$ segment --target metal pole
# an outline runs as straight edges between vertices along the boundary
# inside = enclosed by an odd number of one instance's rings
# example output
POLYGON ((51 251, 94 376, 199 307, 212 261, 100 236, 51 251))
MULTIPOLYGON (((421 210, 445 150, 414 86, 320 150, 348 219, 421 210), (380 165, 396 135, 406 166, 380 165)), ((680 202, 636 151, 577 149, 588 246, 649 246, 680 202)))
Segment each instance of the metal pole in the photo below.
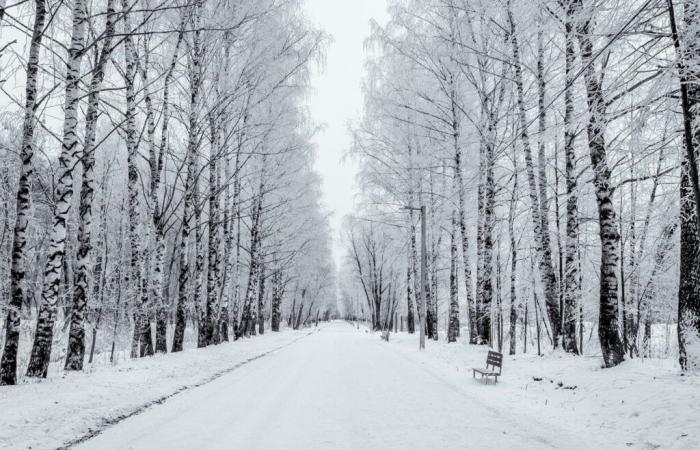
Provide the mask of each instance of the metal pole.
POLYGON ((421 299, 422 297, 421 309, 420 334, 419 349, 425 349, 426 320, 427 309, 426 302, 426 288, 427 266, 426 235, 426 207, 422 204, 420 208, 421 220, 421 299))

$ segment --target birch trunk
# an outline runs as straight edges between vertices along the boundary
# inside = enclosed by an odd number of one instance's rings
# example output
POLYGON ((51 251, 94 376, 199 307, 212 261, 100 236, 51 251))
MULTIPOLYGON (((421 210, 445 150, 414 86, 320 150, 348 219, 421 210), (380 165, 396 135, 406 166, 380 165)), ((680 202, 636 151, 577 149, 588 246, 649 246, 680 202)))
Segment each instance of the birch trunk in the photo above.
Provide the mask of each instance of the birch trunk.
POLYGON ((452 133, 452 139, 454 154, 454 166, 455 188, 457 192, 458 204, 458 223, 460 231, 466 300, 468 320, 470 325, 470 337, 471 339, 472 319, 474 298, 472 280, 471 266, 469 254, 469 242, 466 223, 465 200, 465 189, 462 171, 462 150, 460 144, 460 125, 459 116, 456 98, 456 89, 453 80, 450 91, 451 97, 452 133))
POLYGON ((409 334, 413 334, 415 331, 415 322, 413 309, 414 307, 412 282, 413 284, 412 275, 413 270, 411 254, 409 251, 408 258, 406 268, 406 284, 407 306, 407 329, 409 334))
POLYGON ((280 269, 276 269, 272 275, 272 290, 271 313, 271 330, 278 333, 281 319, 282 285, 282 273, 280 269))
POLYGON ((684 371, 697 371, 700 367, 700 299, 700 276, 699 272, 700 264, 700 241, 694 193, 690 179, 689 159, 683 156, 681 167, 681 212, 680 223, 681 232, 680 243, 681 247, 680 258, 680 276, 678 308, 678 327, 679 359, 681 367, 684 371))
MULTIPOLYGON (((232 332, 235 340, 240 334, 238 329, 239 325, 240 284, 241 258, 241 220, 240 189, 240 181, 238 167, 237 163, 236 174, 234 181, 234 201, 236 228, 236 253, 235 260, 234 281, 233 300, 232 321, 233 327, 232 332)), ((244 124, 247 123, 244 116, 244 124)), ((239 144, 239 153, 241 147, 239 144)))
MULTIPOLYGON (((196 224, 195 233, 195 283, 193 295, 193 306, 195 317, 197 324, 197 348, 207 347, 207 337, 206 306, 202 306, 202 298, 206 298, 204 291, 204 248, 203 231, 204 225, 202 221, 202 209, 200 203, 199 185, 196 176, 193 180, 194 200, 194 212, 196 224)), ((198 173, 198 164, 195 163, 195 173, 198 173)), ((195 161, 198 159, 195 155, 195 161)))
POLYGON ((438 275, 437 271, 438 249, 440 248, 441 234, 438 230, 438 238, 435 240, 435 220, 436 206, 432 173, 430 175, 430 219, 429 224, 431 249, 430 247, 430 263, 427 270, 430 275, 430 278, 426 287, 426 335, 428 339, 438 340, 437 296, 438 275))
MULTIPOLYGON (((109 262, 109 246, 106 237, 107 224, 106 207, 106 202, 103 201, 101 207, 102 225, 98 239, 97 249, 101 244, 104 248, 104 252, 96 257, 93 273, 94 284, 92 290, 93 299, 99 299, 95 323, 92 329, 92 336, 88 363, 92 364, 93 360, 97 333, 100 326, 104 310, 104 305, 105 293, 107 290, 107 284, 106 269, 109 262)), ((69 342, 69 351, 70 349, 70 340, 69 342)), ((67 362, 69 358, 67 355, 67 362)))
POLYGON ((258 195, 253 206, 251 233, 250 258, 250 265, 248 281, 246 292, 244 300, 239 334, 247 337, 254 332, 256 321, 254 303, 260 276, 259 259, 260 232, 259 225, 262 200, 264 189, 263 175, 261 175, 260 187, 258 195))
POLYGON ((84 52, 87 17, 85 0, 75 0, 73 6, 73 19, 71 41, 66 64, 66 82, 62 146, 58 171, 60 175, 56 185, 56 200, 46 265, 37 325, 29 363, 26 376, 39 377, 46 377, 50 360, 54 325, 67 238, 66 226, 72 204, 73 186, 73 169, 82 155, 77 135, 78 109, 80 98, 79 84, 81 63, 84 52))
POLYGON ((450 249, 450 302, 449 315, 448 338, 448 342, 455 342, 459 336, 460 329, 459 312, 458 289, 457 264, 458 255, 457 254, 457 241, 456 243, 457 226, 456 211, 453 210, 451 222, 450 249))
POLYGON ((576 331, 577 307, 581 299, 581 288, 579 284, 578 237, 579 232, 578 205, 578 188, 577 183, 575 143, 576 135, 574 120, 573 88, 575 55, 573 13, 570 1, 566 3, 565 35, 565 82, 564 101, 565 105, 564 120, 564 141, 566 185, 567 194, 566 215, 566 244, 564 297, 563 301, 562 346, 564 351, 575 354, 579 353, 577 346, 576 331))
POLYGON ((219 142, 216 118, 211 119, 212 137, 211 152, 209 162, 209 190, 208 253, 207 288, 206 315, 205 323, 206 329, 206 346, 214 343, 214 332, 218 319, 218 303, 220 288, 219 284, 220 262, 219 249, 220 245, 219 230, 220 226, 219 221, 218 176, 218 167, 217 163, 219 148, 219 142))
MULTIPOLYGON (((626 240, 629 244, 629 258, 628 275, 626 278, 627 291, 624 297, 624 340, 625 348, 630 358, 638 356, 637 337, 637 325, 635 322, 637 315, 637 288, 638 284, 637 257, 636 203, 636 188, 635 183, 630 183, 630 213, 628 237, 626 240)), ((636 163, 635 161, 634 154, 630 154, 630 178, 634 179, 636 175, 634 169, 636 163)), ((624 265, 621 263, 621 270, 624 270, 624 265)))
MULTIPOLYGON (((233 199, 231 193, 231 189, 227 186, 225 192, 223 214, 223 231, 224 253, 223 283, 222 287, 221 298, 222 309, 219 326, 221 335, 224 341, 228 341, 229 337, 228 330, 229 326, 230 314, 233 309, 232 301, 233 297, 231 290, 232 288, 231 279, 234 275, 233 270, 234 266, 233 255, 234 257, 233 247, 234 241, 231 236, 231 231, 235 217, 233 213, 238 206, 232 204, 233 199)), ((230 180, 234 177, 238 178, 238 152, 236 158, 236 167, 234 175, 231 172, 231 166, 230 158, 227 153, 225 160, 225 176, 226 180, 230 180)))
POLYGON ((534 239, 539 262, 538 266, 544 289, 547 312, 552 328, 555 349, 559 344, 559 339, 561 327, 561 320, 557 290, 557 280, 553 265, 550 239, 548 229, 542 226, 548 222, 542 215, 543 209, 541 203, 546 200, 539 198, 529 134, 527 128, 528 124, 526 116, 524 93, 524 85, 519 45, 516 32, 516 28, 511 7, 511 0, 507 1, 507 12, 510 28, 509 37, 512 48, 513 66, 515 74, 514 79, 517 95, 517 99, 519 123, 519 133, 523 148, 526 164, 534 239))
MULTIPOLYGON (((577 32, 580 50, 581 62, 585 68, 584 73, 589 114, 587 128, 590 155, 594 176, 594 183, 598 208, 601 249, 599 321, 598 332, 603 357, 606 367, 616 366, 624 360, 624 348, 617 328, 618 308, 618 283, 616 274, 618 262, 620 238, 617 228, 616 214, 612 201, 612 189, 610 183, 611 172, 607 160, 605 135, 606 125, 606 107, 603 92, 593 59, 593 45, 591 39, 591 17, 578 21, 577 32)), ((574 8, 582 10, 582 0, 575 0, 574 8)))
POLYGON ((144 60, 142 64, 138 62, 138 56, 135 48, 133 53, 142 78, 143 86, 144 101, 146 108, 146 130, 145 139, 149 157, 150 181, 149 204, 147 208, 151 223, 148 232, 153 234, 153 253, 147 250, 144 256, 144 287, 150 295, 149 314, 144 323, 143 333, 150 336, 150 311, 155 308, 156 318, 156 329, 155 352, 160 353, 167 353, 166 334, 167 326, 162 293, 165 245, 162 226, 159 222, 158 215, 158 194, 160 179, 160 169, 162 165, 162 155, 159 159, 156 149, 155 129, 156 131, 155 117, 149 79, 150 56, 149 45, 150 36, 146 35, 142 40, 143 44, 144 60))
POLYGON ((11 294, 6 316, 4 349, 0 365, 0 385, 11 385, 16 384, 17 371, 17 358, 20 330, 20 318, 22 305, 25 297, 25 264, 24 257, 27 240, 27 230, 30 217, 31 202, 30 197, 30 186, 33 169, 32 161, 34 153, 34 132, 36 125, 37 91, 39 60, 47 10, 47 6, 44 0, 35 0, 35 13, 26 71, 27 76, 25 92, 25 101, 21 148, 21 161, 18 190, 16 196, 16 220, 13 235, 10 274, 10 288, 11 294))
MULTIPOLYGON (((224 199, 222 240, 224 244, 223 255, 223 282, 221 283, 220 300, 220 305, 221 311, 217 327, 221 342, 229 340, 228 328, 229 326, 229 317, 231 309, 231 281, 233 265, 233 240, 230 235, 232 223, 231 216, 231 191, 228 185, 225 189, 224 199)), ((225 174, 226 180, 231 180, 230 165, 230 160, 226 156, 225 163, 225 174)))
MULTIPOLYGON (((420 285, 418 270, 418 257, 417 242, 415 218, 414 209, 409 209, 409 238, 410 240, 409 259, 407 271, 407 291, 411 290, 410 282, 412 277, 413 283, 412 289, 414 294, 416 312, 419 323, 421 320, 421 312, 420 285)), ((413 165, 413 148, 410 144, 408 147, 409 165, 409 194, 408 199, 410 207, 415 208, 415 196, 414 187, 415 169, 413 165)), ((415 332, 415 317, 409 293, 408 315, 407 319, 408 331, 411 334, 415 332)))
POLYGON ((258 286, 258 296, 257 317, 258 333, 262 335, 264 332, 264 321, 265 323, 264 304, 266 275, 265 268, 265 256, 261 254, 260 273, 258 286))
POLYGON ((682 160, 680 193, 681 203, 681 254, 678 315, 679 364, 684 371, 700 371, 700 235, 700 185, 697 162, 700 127, 698 127, 697 108, 700 103, 700 88, 697 83, 699 73, 698 64, 700 58, 699 31, 696 23, 700 17, 700 6, 697 1, 685 0, 684 20, 686 28, 682 46, 676 29, 673 2, 669 0, 668 5, 672 35, 677 54, 679 71, 684 128, 684 156, 682 160))
POLYGON ((478 297, 476 316, 476 326, 477 332, 476 343, 482 345, 492 345, 491 326, 491 310, 493 295, 493 235, 495 224, 495 190, 494 167, 494 152, 491 143, 486 142, 483 147, 484 171, 483 183, 482 218, 480 237, 481 237, 481 276, 478 280, 479 285, 477 289, 478 297))
POLYGON ((131 269, 130 298, 135 304, 135 324, 132 351, 132 357, 136 351, 140 357, 152 355, 154 351, 151 333, 148 291, 145 270, 146 265, 141 243, 142 236, 139 231, 139 227, 141 220, 139 204, 139 175, 137 165, 137 161, 139 157, 138 146, 138 133, 136 121, 136 103, 135 80, 138 61, 138 54, 131 35, 130 15, 128 12, 130 8, 128 1, 122 0, 126 38, 124 42, 125 54, 126 113, 125 115, 127 150, 128 181, 127 185, 129 200, 129 237, 131 245, 131 269))
POLYGON ((190 270, 189 257, 190 222, 192 214, 193 200, 194 202, 192 185, 196 183, 195 178, 195 168, 193 155, 196 147, 196 137, 194 133, 191 129, 188 147, 187 175, 184 187, 185 197, 181 229, 179 259, 178 296, 176 310, 176 321, 171 352, 178 352, 183 350, 184 333, 186 328, 187 312, 186 310, 187 306, 190 270))
POLYGON ((484 213, 484 179, 486 163, 485 158, 485 146, 482 141, 480 145, 479 166, 479 183, 477 189, 477 224, 476 247, 476 294, 473 305, 469 305, 469 314, 470 344, 478 344, 481 326, 477 318, 481 309, 483 283, 484 261, 483 223, 484 213))
POLYGON ((88 275, 90 269, 92 244, 91 245, 92 204, 94 200, 95 182, 94 166, 95 162, 95 147, 100 92, 105 72, 106 65, 110 61, 112 49, 112 40, 115 29, 116 11, 115 6, 116 0, 110 0, 107 5, 107 18, 105 28, 105 37, 97 64, 93 71, 89 89, 88 104, 85 121, 85 145, 83 159, 83 170, 80 203, 80 216, 78 236, 79 246, 77 256, 75 289, 73 297, 73 305, 70 320, 70 328, 67 353, 65 365, 65 370, 82 370, 85 351, 85 310, 87 305, 88 275))
MULTIPOLYGON (((190 71, 190 91, 188 119, 187 174, 184 189, 185 194, 180 242, 180 271, 178 279, 178 297, 176 309, 176 323, 171 351, 176 352, 182 351, 187 317, 187 303, 190 286, 189 247, 190 231, 190 222, 193 210, 196 217, 196 264, 200 265, 200 213, 198 205, 198 193, 196 176, 197 170, 197 154, 199 142, 198 123, 198 112, 202 73, 201 63, 203 56, 203 50, 201 44, 201 30, 199 26, 202 2, 198 1, 195 6, 195 13, 192 20, 195 31, 193 35, 192 56, 190 71)), ((197 313, 201 281, 198 279, 193 295, 193 303, 197 313)), ((196 276, 201 276, 199 269, 196 276)), ((165 146, 165 140, 160 145, 165 146)), ((165 121, 168 116, 164 116, 165 121)), ((160 139, 164 139, 163 134, 160 139)), ((198 331, 198 336, 202 335, 198 331)))
POLYGON ((516 354, 516 329, 518 317, 517 295, 516 291, 517 255, 517 243, 515 237, 515 232, 514 227, 517 204, 518 174, 518 167, 515 153, 513 156, 514 169, 513 180, 513 186, 511 194, 508 222, 508 229, 510 241, 510 257, 511 261, 510 284, 510 306, 509 329, 509 354, 512 355, 516 354))

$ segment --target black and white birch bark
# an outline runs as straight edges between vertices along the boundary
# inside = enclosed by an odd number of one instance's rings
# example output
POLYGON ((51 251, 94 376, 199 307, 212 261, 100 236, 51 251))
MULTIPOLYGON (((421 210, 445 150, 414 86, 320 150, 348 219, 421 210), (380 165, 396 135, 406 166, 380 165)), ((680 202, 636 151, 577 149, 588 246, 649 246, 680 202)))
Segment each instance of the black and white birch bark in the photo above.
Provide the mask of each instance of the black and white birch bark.
POLYGON ((208 232, 208 256, 206 314, 205 322, 206 332, 206 346, 215 343, 215 329, 218 323, 220 280, 220 257, 219 253, 220 241, 219 200, 219 190, 218 159, 221 152, 220 148, 217 111, 210 118, 211 126, 211 141, 209 161, 208 165, 209 171, 209 192, 208 199, 209 209, 208 232))
MULTIPOLYGON (((601 250, 600 279, 600 294, 598 334, 605 366, 610 367, 616 366, 624 360, 624 350, 617 326, 618 314, 618 289, 617 270, 620 240, 617 224, 616 212, 612 200, 611 171, 608 165, 605 133, 607 124, 605 99, 599 76, 595 68, 593 57, 592 28, 592 17, 577 17, 576 29, 585 84, 588 109, 588 118, 587 131, 590 157, 594 174, 594 184, 598 209, 601 250)), ((575 12, 583 12, 582 0, 574 0, 575 12)))
MULTIPOLYGON (((546 200, 539 197, 537 185, 526 111, 524 95, 524 85, 518 38, 510 0, 507 1, 507 12, 509 24, 509 31, 508 35, 512 49, 514 76, 514 81, 516 89, 519 124, 518 132, 522 143, 525 160, 529 192, 534 239, 538 258, 538 266, 543 285, 548 317, 552 328, 555 349, 559 344, 559 340, 561 328, 561 320, 557 290, 557 280, 553 265, 550 239, 548 229, 543 228, 543 224, 548 224, 547 219, 542 217, 543 209, 541 203, 546 200)), ((539 120, 543 120, 541 113, 539 120)))
POLYGON ((21 308, 26 294, 25 280, 25 256, 28 228, 31 210, 31 198, 30 194, 31 178, 33 173, 34 133, 36 126, 36 110, 38 106, 38 78, 39 60, 47 12, 47 6, 45 0, 36 0, 34 20, 26 69, 25 101, 20 155, 21 161, 18 190, 16 196, 16 214, 12 245, 10 273, 10 300, 7 308, 4 349, 0 365, 0 385, 14 385, 17 380, 17 361, 20 331, 21 308))
POLYGON ((88 106, 85 119, 85 136, 83 156, 82 160, 83 169, 80 202, 78 240, 79 244, 76 261, 75 291, 73 295, 73 304, 70 320, 70 328, 65 366, 65 370, 82 370, 85 351, 85 311, 87 306, 89 285, 88 280, 91 263, 91 231, 93 214, 92 207, 95 189, 95 150, 97 126, 99 115, 100 94, 106 67, 110 60, 112 52, 112 41, 115 30, 116 15, 116 0, 109 0, 107 6, 107 17, 105 26, 104 39, 97 63, 93 70, 88 95, 88 106))
POLYGON ((448 334, 448 342, 455 342, 459 336, 460 332, 459 307, 457 261, 458 257, 457 246, 457 212, 453 211, 451 220, 450 239, 450 283, 449 285, 450 293, 448 334))
POLYGON ((579 284, 578 259, 579 252, 578 245, 579 236, 578 197, 575 144, 576 133, 574 121, 574 105, 573 94, 575 51, 574 19, 571 1, 565 1, 561 3, 565 10, 565 81, 564 102, 565 106, 564 117, 564 141, 566 188, 567 201, 566 206, 566 245, 564 291, 563 295, 562 346, 565 352, 578 354, 576 334, 577 307, 581 299, 581 288, 579 284))
POLYGON ((678 327, 679 361, 681 368, 686 371, 700 371, 700 181, 698 177, 697 157, 700 144, 700 129, 697 109, 700 102, 700 88, 696 81, 700 71, 698 64, 700 60, 700 31, 697 26, 700 15, 700 6, 695 0, 684 0, 684 21, 686 28, 682 43, 676 25, 673 1, 668 0, 668 8, 672 35, 676 49, 681 87, 681 103, 684 127, 684 153, 681 164, 680 200, 681 204, 680 214, 681 232, 680 278, 678 308, 678 327))
POLYGON ((50 241, 45 269, 36 329, 29 363, 26 376, 39 377, 46 377, 50 360, 54 325, 59 297, 59 289, 64 261, 67 237, 67 221, 72 206, 73 186, 73 172, 77 162, 82 156, 82 149, 79 143, 77 132, 80 95, 80 70, 85 47, 85 37, 87 22, 87 12, 85 0, 75 0, 73 4, 71 41, 66 62, 66 81, 62 145, 58 169, 59 177, 55 187, 56 196, 52 228, 50 234, 50 241))
POLYGON ((509 326, 509 354, 512 355, 516 354, 516 332, 518 317, 518 311, 519 307, 518 303, 516 286, 517 272, 518 245, 516 240, 515 231, 515 218, 517 210, 518 170, 517 157, 514 153, 513 158, 513 184, 510 201, 508 219, 508 231, 510 243, 510 258, 511 262, 510 273, 510 303, 509 326))

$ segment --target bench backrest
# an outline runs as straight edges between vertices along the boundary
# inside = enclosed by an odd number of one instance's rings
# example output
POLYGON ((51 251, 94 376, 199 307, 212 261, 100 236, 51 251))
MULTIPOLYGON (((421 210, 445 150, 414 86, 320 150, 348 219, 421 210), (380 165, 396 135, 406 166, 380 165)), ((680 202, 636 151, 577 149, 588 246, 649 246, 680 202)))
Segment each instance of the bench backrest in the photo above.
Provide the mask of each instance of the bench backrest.
POLYGON ((490 365, 494 371, 497 367, 500 375, 501 372, 503 356, 501 353, 493 351, 489 351, 487 357, 486 366, 488 370, 490 365))

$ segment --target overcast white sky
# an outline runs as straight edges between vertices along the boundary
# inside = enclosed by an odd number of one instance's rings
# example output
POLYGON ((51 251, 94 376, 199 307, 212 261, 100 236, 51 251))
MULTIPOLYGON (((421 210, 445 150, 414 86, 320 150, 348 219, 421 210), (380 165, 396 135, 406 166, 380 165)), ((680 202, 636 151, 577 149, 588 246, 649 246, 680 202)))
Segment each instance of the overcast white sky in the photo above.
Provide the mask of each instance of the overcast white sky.
POLYGON ((364 39, 369 35, 369 22, 373 18, 383 25, 388 19, 385 0, 307 0, 307 10, 310 18, 333 36, 333 41, 327 51, 327 63, 323 72, 315 74, 312 80, 314 91, 308 102, 314 121, 327 127, 315 138, 318 157, 315 167, 323 179, 324 202, 333 215, 331 220, 334 236, 334 257, 338 263, 342 252, 339 241, 339 227, 343 217, 352 211, 354 195, 356 191, 355 180, 357 169, 350 161, 342 161, 351 141, 348 131, 348 122, 358 119, 362 106, 361 85, 365 55, 363 48, 364 39))

